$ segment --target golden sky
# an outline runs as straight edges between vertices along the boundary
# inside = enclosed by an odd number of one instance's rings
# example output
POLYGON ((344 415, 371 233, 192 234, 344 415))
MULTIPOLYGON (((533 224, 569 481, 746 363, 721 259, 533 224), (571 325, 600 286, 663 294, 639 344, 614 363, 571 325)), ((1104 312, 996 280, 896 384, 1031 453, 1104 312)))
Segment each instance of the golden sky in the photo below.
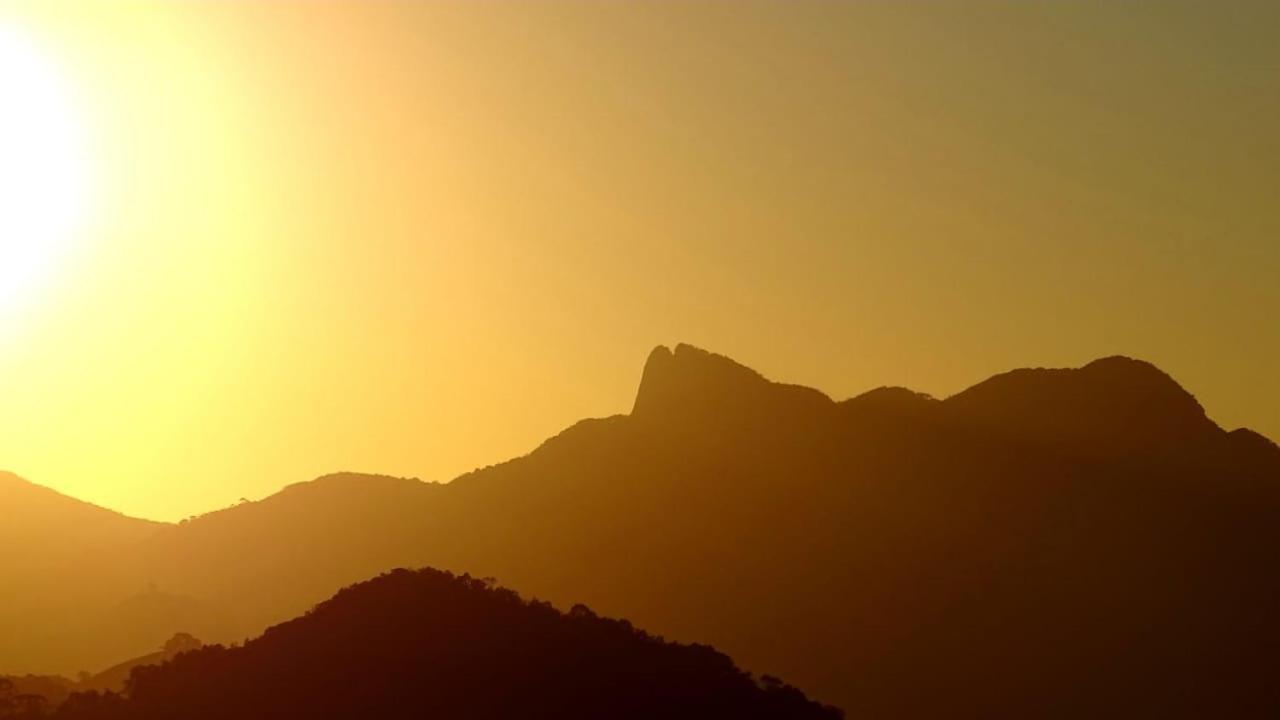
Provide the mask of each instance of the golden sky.
POLYGON ((735 357, 774 378, 817 386, 838 398, 893 383, 943 396, 1012 366, 1064 366, 1119 352, 1155 361, 1196 394, 1219 423, 1280 434, 1280 3, 1268 2, 512 2, 0 2, 0 26, 27 39, 56 65, 84 134, 93 201, 68 248, 0 319, 0 467, 81 498, 145 517, 177 519, 339 469, 443 479, 524 452, 578 418, 628 411, 646 352, 658 343, 689 342, 735 357))

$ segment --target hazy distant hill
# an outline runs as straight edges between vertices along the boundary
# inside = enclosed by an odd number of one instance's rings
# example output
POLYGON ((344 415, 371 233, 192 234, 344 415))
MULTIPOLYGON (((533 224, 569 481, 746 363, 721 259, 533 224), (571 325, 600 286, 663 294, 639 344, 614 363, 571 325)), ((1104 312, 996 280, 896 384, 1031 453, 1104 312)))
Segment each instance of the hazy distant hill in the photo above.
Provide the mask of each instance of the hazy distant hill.
POLYGON ((710 647, 672 644, 634 629, 627 621, 600 618, 582 605, 565 614, 544 603, 530 602, 486 582, 432 570, 399 570, 344 590, 301 618, 273 627, 240 648, 209 647, 180 655, 169 664, 135 669, 127 703, 94 696, 72 697, 59 716, 69 720, 179 718, 485 718, 839 718, 841 713, 808 701, 800 692, 771 679, 760 684, 710 647))
POLYGON ((944 401, 889 387, 838 403, 812 389, 776 384, 721 356, 682 346, 651 353, 631 415, 580 422, 526 456, 438 485, 383 477, 338 475, 291 487, 277 495, 150 533, 132 555, 143 581, 224 610, 241 635, 302 612, 336 588, 392 567, 429 565, 491 577, 562 606, 577 601, 678 640, 707 642, 729 653, 750 670, 785 676, 811 695, 844 708, 854 717, 1139 714, 1211 714, 1280 709, 1272 660, 1280 646, 1280 580, 1272 559, 1280 543, 1280 448, 1253 432, 1223 432, 1171 378, 1147 363, 1112 357, 1075 370, 1021 370, 998 376, 944 401))
POLYGON ((133 554, 139 541, 161 528, 159 524, 131 518, 70 498, 20 479, 10 473, 0 472, 0 672, 73 672, 130 654, 134 638, 119 646, 100 636, 111 613, 109 608, 146 586, 131 578, 124 571, 125 558, 133 554))

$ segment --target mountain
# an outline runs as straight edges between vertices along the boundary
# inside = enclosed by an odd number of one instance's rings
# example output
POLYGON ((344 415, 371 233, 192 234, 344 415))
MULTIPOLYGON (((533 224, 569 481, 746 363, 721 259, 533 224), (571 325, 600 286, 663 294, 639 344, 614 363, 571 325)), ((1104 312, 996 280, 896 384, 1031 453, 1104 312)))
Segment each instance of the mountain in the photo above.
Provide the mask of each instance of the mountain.
POLYGON ((492 578, 565 608, 577 601, 675 639, 715 645, 752 671, 787 677, 812 697, 838 705, 855 717, 1154 715, 1177 716, 1275 714, 1280 708, 1269 660, 1280 647, 1280 580, 1271 557, 1280 545, 1280 448, 1253 432, 1218 428, 1191 395, 1150 363, 1111 357, 1077 369, 1027 369, 1000 375, 942 401, 901 388, 883 388, 839 403, 812 389, 772 382, 730 359, 684 345, 650 353, 631 414, 578 422, 525 456, 440 484, 344 473, 289 487, 275 496, 148 532, 127 554, 131 582, 189 599, 220 614, 228 630, 221 634, 176 626, 119 658, 135 655, 183 629, 212 640, 238 639, 305 611, 334 590, 394 567, 430 566, 492 578))
POLYGON ((800 692, 771 678, 759 683, 711 647, 673 644, 639 631, 626 621, 601 618, 581 604, 566 613, 480 580, 427 569, 418 571, 398 570, 346 589, 302 617, 271 628, 238 648, 217 646, 182 653, 166 664, 135 669, 127 699, 96 694, 73 696, 57 715, 66 720, 202 718, 512 718, 516 717, 577 718, 840 718, 842 713, 807 700, 800 692))

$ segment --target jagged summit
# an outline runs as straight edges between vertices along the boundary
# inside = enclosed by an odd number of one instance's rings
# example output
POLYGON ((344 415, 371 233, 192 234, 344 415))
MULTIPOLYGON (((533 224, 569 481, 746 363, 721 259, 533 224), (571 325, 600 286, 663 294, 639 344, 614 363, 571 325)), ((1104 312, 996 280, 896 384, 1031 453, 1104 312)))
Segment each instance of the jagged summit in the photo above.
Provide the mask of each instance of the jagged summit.
POLYGON ((740 409, 750 403, 801 405, 817 408, 833 404, 825 394, 811 388, 772 382, 759 373, 724 356, 682 343, 676 345, 674 351, 659 345, 648 356, 632 413, 635 417, 671 412, 712 412, 720 416, 740 409))
POLYGON ((680 395, 705 389, 733 386, 742 387, 768 383, 759 373, 724 356, 681 343, 676 345, 674 351, 663 345, 654 348, 646 360, 632 414, 640 414, 654 407, 660 407, 678 400, 680 395))

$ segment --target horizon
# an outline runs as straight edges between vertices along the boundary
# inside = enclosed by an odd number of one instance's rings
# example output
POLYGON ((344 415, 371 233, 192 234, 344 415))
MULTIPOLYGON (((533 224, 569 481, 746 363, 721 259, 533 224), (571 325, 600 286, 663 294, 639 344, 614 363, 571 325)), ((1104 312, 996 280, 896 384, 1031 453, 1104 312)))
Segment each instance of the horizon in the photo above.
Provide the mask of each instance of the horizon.
MULTIPOLYGON (((524 452, 508 457, 491 459, 446 479, 386 474, 351 468, 333 470, 308 478, 285 481, 256 498, 241 497, 230 503, 203 509, 181 518, 161 518, 142 516, 94 502, 90 499, 73 496, 9 469, 0 467, 0 474, 8 474, 30 484, 53 491, 65 497, 131 518, 174 525, 244 504, 267 500, 292 487, 341 476, 382 477, 444 485, 489 467, 525 457, 561 432, 583 421, 631 414, 629 405, 627 410, 613 415, 594 415, 576 419, 562 428, 552 431, 524 452)), ((1040 366, 1024 368, 1011 368, 986 378, 976 380, 950 395, 940 396, 925 393, 931 400, 944 401, 991 379, 1017 370, 1043 371, 1067 369, 1075 371, 1106 360, 1122 359, 1137 362, 1167 376, 1176 386, 1193 399, 1196 395, 1154 363, 1138 358, 1114 355, 1097 358, 1074 368, 1049 368, 1040 366)), ((713 350, 682 343, 657 345, 646 357, 663 350, 670 352, 684 346, 758 374, 764 383, 796 386, 784 378, 773 378, 758 372, 748 363, 720 354, 713 350)), ((916 392, 913 388, 883 385, 846 397, 833 396, 819 388, 801 385, 805 388, 819 391, 834 403, 852 400, 876 390, 900 388, 916 392)), ((1252 428, 1226 426, 1216 421, 1210 409, 1201 406, 1207 418, 1225 431, 1244 430, 1257 433, 1273 444, 1276 440, 1252 428)), ((633 404, 641 389, 645 377, 639 375, 632 397, 633 404)))
POLYGON ((1270 159, 1280 129, 1280 51, 1267 33, 1280 19, 1275 3, 1116 5, 1102 2, 1025 4, 769 3, 313 3, 11 2, 0 5, 0 51, 19 114, 5 117, 21 167, 0 172, 17 214, 0 224, 0 262, 21 262, 0 279, 0 463, 66 493, 147 517, 177 518, 342 466, 408 477, 449 478, 497 458, 515 456, 576 419, 626 410, 642 355, 659 341, 675 337, 744 360, 765 374, 847 396, 893 384, 942 397, 1009 367, 1073 366, 1111 354, 1146 358, 1181 380, 1223 424, 1280 436, 1280 337, 1268 331, 1280 302, 1280 217, 1273 197, 1280 170, 1270 159))

